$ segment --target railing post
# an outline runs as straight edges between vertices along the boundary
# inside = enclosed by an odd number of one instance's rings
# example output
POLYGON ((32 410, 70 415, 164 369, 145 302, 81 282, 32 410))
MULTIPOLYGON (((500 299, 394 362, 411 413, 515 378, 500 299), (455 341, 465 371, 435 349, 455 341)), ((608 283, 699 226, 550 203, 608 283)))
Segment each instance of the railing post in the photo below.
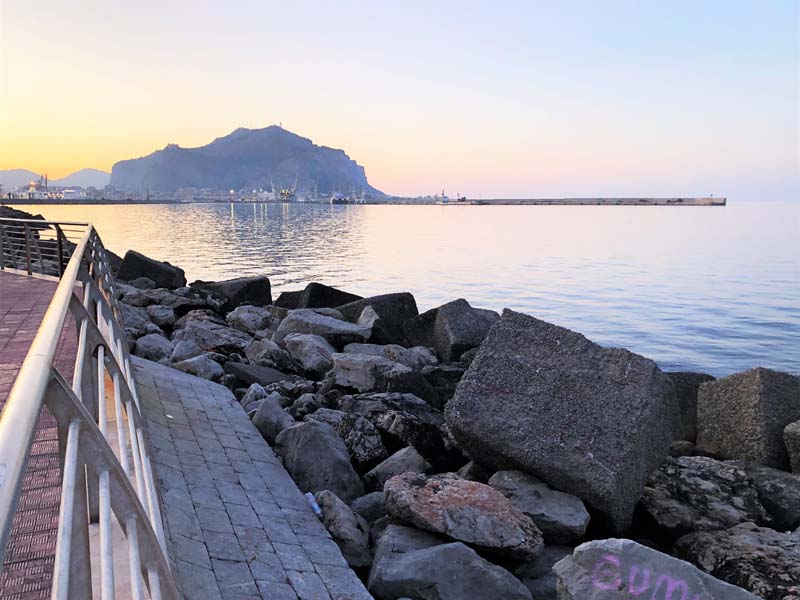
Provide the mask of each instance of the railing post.
POLYGON ((62 277, 64 269, 63 260, 63 239, 64 235, 60 225, 56 224, 55 227, 57 235, 57 262, 58 272, 59 278, 62 277))
POLYGON ((31 265, 30 241, 29 238, 29 227, 27 223, 24 223, 24 234, 25 246, 26 264, 28 276, 32 274, 31 265))

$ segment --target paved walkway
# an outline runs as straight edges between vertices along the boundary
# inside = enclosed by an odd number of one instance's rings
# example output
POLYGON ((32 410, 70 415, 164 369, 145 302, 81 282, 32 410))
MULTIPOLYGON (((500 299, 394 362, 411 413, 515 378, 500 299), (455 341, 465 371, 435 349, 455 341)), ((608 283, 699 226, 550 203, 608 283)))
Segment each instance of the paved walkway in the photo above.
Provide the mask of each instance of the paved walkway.
POLYGON ((134 358, 137 385, 147 426, 165 514, 166 530, 181 589, 188 600, 221 599, 227 600, 262 599, 365 600, 371 598, 295 484, 227 388, 156 363, 134 358))
MULTIPOLYGON (((57 533, 61 475, 56 423, 46 407, 39 420, 21 495, 0 577, 0 600, 37 600, 50 598, 57 533)), ((18 371, 27 353, 57 286, 57 282, 0 271, 0 409, 4 405, 18 371)), ((77 348, 77 336, 74 321, 68 317, 59 344, 55 364, 67 381, 71 381, 77 348)))

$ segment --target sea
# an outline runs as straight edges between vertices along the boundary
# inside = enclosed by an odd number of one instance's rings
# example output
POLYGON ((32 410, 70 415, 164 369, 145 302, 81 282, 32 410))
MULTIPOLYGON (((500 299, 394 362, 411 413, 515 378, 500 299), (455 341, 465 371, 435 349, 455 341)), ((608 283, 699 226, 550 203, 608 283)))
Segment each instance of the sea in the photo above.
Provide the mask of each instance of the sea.
POLYGON ((726 207, 613 206, 470 206, 259 204, 18 205, 49 220, 92 221, 107 247, 121 256, 130 248, 185 269, 188 280, 217 280, 257 274, 269 276, 274 295, 317 281, 365 296, 400 291, 412 291, 421 312, 460 297, 477 307, 516 310, 580 332, 603 346, 625 348, 654 359, 662 369, 697 371, 720 376, 759 366, 800 374, 800 202, 729 203, 726 207))

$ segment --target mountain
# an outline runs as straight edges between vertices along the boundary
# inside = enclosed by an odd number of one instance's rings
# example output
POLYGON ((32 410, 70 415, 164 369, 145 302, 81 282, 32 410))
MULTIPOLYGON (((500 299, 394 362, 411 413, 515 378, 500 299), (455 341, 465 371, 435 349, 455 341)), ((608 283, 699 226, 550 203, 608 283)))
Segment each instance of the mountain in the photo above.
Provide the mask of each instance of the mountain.
POLYGON ((73 173, 61 179, 51 180, 49 185, 67 187, 94 187, 98 189, 102 189, 109 183, 110 175, 108 172, 90 168, 86 168, 73 173))
POLYGON ((4 193, 10 191, 20 186, 23 186, 39 178, 39 174, 25 169, 11 169, 7 170, 0 170, 0 185, 2 185, 3 191, 4 193))
POLYGON ((110 184, 121 190, 138 191, 145 189, 162 192, 173 192, 182 187, 211 188, 220 190, 235 189, 271 189, 270 174, 276 189, 292 187, 297 179, 297 189, 303 191, 311 190, 316 186, 319 193, 326 194, 336 190, 345 193, 363 189, 367 194, 378 195, 383 194, 368 184, 364 168, 348 157, 344 151, 316 145, 311 141, 277 126, 272 126, 261 129, 238 128, 230 134, 216 139, 206 146, 195 148, 182 148, 173 144, 142 158, 120 161, 113 166, 110 184))

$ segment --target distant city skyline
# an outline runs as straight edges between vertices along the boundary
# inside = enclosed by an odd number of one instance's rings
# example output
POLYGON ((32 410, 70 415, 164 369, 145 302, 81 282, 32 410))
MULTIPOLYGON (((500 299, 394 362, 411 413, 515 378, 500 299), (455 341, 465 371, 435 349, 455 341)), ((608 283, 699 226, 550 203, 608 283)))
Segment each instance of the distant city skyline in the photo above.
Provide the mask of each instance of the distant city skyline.
POLYGON ((261 128, 276 123, 319 144, 341 149, 366 169, 370 184, 388 193, 412 196, 445 192, 473 197, 620 196, 688 196, 714 194, 736 200, 786 200, 800 198, 800 1, 767 2, 522 2, 406 3, 400 4, 300 2, 291 6, 282 3, 142 2, 119 4, 110 10, 106 2, 49 0, 26 2, 0 1, 0 169, 30 169, 56 179, 86 167, 109 171, 116 161, 147 155, 171 142, 186 147, 201 146, 240 127, 261 128))

